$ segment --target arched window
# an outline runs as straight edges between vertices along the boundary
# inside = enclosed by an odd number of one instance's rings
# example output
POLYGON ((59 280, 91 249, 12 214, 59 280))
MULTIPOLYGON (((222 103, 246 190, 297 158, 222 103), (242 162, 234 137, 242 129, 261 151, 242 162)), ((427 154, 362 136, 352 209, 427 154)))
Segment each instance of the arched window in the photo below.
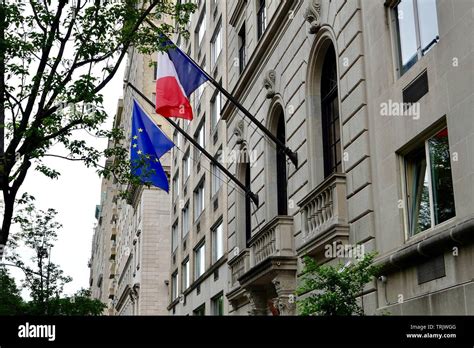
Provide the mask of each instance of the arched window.
MULTIPOLYGON (((236 227, 237 233, 236 242, 236 246, 242 249, 248 246, 248 243, 251 237, 251 223, 252 215, 251 204, 252 204, 250 196, 246 195, 243 191, 239 190, 236 196, 236 227)), ((249 161, 249 157, 246 152, 244 157, 246 160, 238 164, 237 173, 238 178, 247 188, 251 189, 251 165, 249 161)))
MULTIPOLYGON (((286 156, 283 149, 279 146, 277 146, 276 156, 277 192, 277 199, 278 215, 288 215, 287 188, 286 156)), ((286 143, 285 128, 285 122, 283 110, 280 109, 278 117, 277 126, 277 130, 276 135, 283 145, 286 143)))
POLYGON ((338 173, 342 172, 341 141, 338 96, 337 73, 336 66, 336 57, 334 49, 331 44, 327 50, 323 65, 321 80, 321 101, 322 123, 323 148, 324 154, 324 176, 327 177, 334 173, 338 173))
MULTIPOLYGON (((251 199, 249 195, 245 195, 245 228, 246 246, 248 246, 249 241, 251 237, 251 199)), ((251 190, 251 187, 250 163, 246 162, 244 166, 245 178, 244 182, 246 187, 251 190)))

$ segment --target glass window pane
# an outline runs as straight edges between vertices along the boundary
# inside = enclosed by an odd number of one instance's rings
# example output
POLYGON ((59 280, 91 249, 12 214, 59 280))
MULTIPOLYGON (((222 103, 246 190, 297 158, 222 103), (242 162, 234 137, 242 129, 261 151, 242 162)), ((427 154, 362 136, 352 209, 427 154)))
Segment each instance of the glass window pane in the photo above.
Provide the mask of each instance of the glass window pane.
POLYGON ((438 23, 436 5, 436 0, 417 0, 419 25, 420 30, 421 48, 424 55, 437 41, 439 33, 438 30, 438 23))
POLYGON ((395 13, 397 17, 399 45, 402 73, 408 70, 417 60, 417 45, 415 21, 414 7, 413 0, 403 0, 397 5, 395 13))
POLYGON ((199 278, 205 271, 205 245, 203 245, 198 249, 196 250, 195 255, 195 264, 196 274, 196 278, 199 278))
POLYGON ((199 275, 200 277, 203 273, 204 275, 205 267, 205 245, 203 245, 199 250, 199 275))
POLYGON ((224 315, 224 302, 223 295, 220 295, 220 296, 214 299, 213 300, 213 315, 217 316, 221 316, 224 315))
POLYGON ((198 35, 198 39, 199 45, 200 45, 205 35, 206 27, 206 16, 204 15, 200 23, 199 22, 198 35))
POLYGON ((431 175, 433 191, 433 199, 435 224, 441 223, 455 216, 455 210, 453 186, 451 169, 449 145, 448 140, 448 130, 444 129, 433 137, 428 140, 431 165, 431 175))
POLYGON ((423 147, 407 159, 407 179, 408 201, 409 212, 410 230, 411 235, 414 235, 423 231, 431 227, 431 213, 429 191, 429 173, 427 170, 427 166, 425 152, 423 147))
POLYGON ((223 226, 221 222, 213 231, 212 236, 213 258, 213 262, 217 261, 222 257, 224 253, 223 236, 223 226))
POLYGON ((183 277, 182 282, 183 291, 187 289, 189 287, 190 283, 189 263, 189 262, 189 260, 185 262, 182 267, 182 273, 183 277))

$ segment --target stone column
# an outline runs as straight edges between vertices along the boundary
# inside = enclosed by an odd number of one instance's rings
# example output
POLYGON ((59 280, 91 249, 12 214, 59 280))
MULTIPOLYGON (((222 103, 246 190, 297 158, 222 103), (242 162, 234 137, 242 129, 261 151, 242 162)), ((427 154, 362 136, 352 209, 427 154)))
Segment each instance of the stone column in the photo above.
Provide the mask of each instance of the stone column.
POLYGON ((289 316, 296 315, 295 291, 296 287, 296 277, 294 272, 285 272, 277 275, 272 281, 276 291, 277 296, 274 300, 275 307, 279 309, 280 315, 289 316))

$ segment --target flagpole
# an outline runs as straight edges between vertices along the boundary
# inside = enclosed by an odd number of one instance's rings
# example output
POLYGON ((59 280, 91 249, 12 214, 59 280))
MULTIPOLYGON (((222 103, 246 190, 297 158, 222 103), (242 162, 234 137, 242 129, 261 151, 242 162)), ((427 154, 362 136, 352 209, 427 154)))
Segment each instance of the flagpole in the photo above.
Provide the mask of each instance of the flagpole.
MULTIPOLYGON (((297 153, 293 151, 288 147, 280 140, 260 122, 239 102, 225 89, 210 75, 205 71, 189 56, 186 53, 182 52, 206 77, 215 87, 218 90, 230 101, 248 118, 275 143, 277 144, 277 148, 282 149, 295 166, 298 169, 298 160, 297 153)), ((145 21, 155 29, 159 29, 155 24, 148 20, 145 21)), ((172 44, 179 49, 174 43, 172 44)))
MULTIPOLYGON (((208 152, 175 122, 169 118, 163 117, 170 124, 180 133, 188 140, 216 166, 228 177, 234 182, 250 197, 257 207, 259 206, 259 201, 258 196, 250 190, 250 188, 245 185, 241 182, 208 152)), ((156 110, 155 104, 131 83, 127 81, 124 81, 126 85, 130 87, 134 91, 145 101, 156 110)))

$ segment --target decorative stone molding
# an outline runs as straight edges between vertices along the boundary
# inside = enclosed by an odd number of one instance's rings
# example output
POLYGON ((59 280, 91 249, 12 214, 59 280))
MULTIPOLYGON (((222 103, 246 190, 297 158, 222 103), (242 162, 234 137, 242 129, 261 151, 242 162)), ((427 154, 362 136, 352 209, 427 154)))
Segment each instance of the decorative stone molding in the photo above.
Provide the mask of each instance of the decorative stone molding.
POLYGON ((246 295, 249 301, 250 307, 251 308, 248 314, 254 316, 262 316, 267 315, 267 311, 268 311, 265 292, 261 290, 255 289, 247 289, 246 295))
POLYGON ((295 298, 294 294, 296 285, 295 276, 293 273, 282 273, 275 277, 272 281, 276 292, 278 297, 272 300, 279 311, 280 315, 296 315, 296 307, 295 298))
POLYGON ((243 120, 239 120, 236 124, 234 128, 233 134, 236 136, 236 145, 240 145, 241 150, 246 150, 247 148, 247 144, 245 132, 245 124, 243 120))
POLYGON ((136 283, 131 287, 130 292, 130 297, 132 301, 133 302, 137 301, 139 297, 140 283, 136 283))
POLYGON ((310 3, 304 13, 304 17, 307 22, 310 24, 309 31, 310 34, 314 34, 318 31, 321 26, 321 18, 320 20, 321 12, 321 7, 320 0, 310 0, 310 3))
POLYGON ((267 89, 266 99, 271 99, 275 96, 276 92, 275 93, 276 75, 276 71, 274 70, 268 70, 265 75, 264 77, 263 84, 264 88, 267 89))

